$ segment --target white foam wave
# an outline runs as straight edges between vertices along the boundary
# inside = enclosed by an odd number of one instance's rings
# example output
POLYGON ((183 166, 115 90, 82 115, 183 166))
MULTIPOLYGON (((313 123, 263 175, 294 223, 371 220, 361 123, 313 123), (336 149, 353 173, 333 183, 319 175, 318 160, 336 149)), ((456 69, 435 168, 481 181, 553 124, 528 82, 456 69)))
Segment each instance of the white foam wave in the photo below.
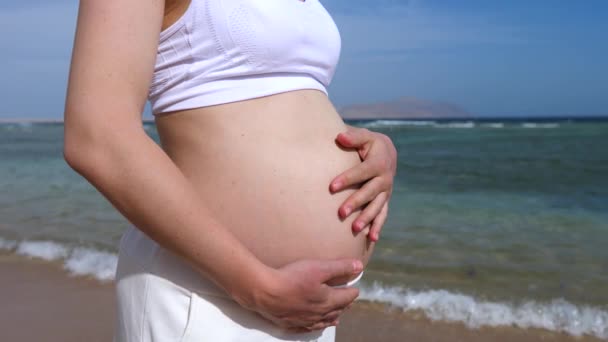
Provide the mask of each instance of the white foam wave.
POLYGON ((68 253, 68 249, 64 246, 60 244, 54 242, 48 241, 24 241, 19 243, 16 249, 17 254, 26 256, 39 258, 50 261, 60 259, 67 257, 68 253))
POLYGON ((370 287, 362 287, 359 299, 387 303, 401 308, 405 311, 416 310, 422 310, 430 319, 440 321, 461 322, 471 328, 478 328, 484 326, 516 326, 522 328, 541 328, 558 332, 563 332, 576 336, 587 334, 603 339, 608 338, 608 311, 592 307, 574 305, 562 299, 556 299, 548 303, 528 302, 518 305, 500 302, 481 301, 470 296, 451 292, 444 290, 414 291, 392 287, 383 287, 377 283, 370 287))
POLYGON ((75 275, 92 275, 99 280, 104 281, 110 281, 114 279, 115 272, 117 264, 117 256, 111 253, 103 252, 92 249, 82 248, 75 248, 72 252, 70 256, 66 261, 64 265, 65 268, 75 275))
MULTIPOLYGON (((456 122, 447 122, 443 123, 434 121, 416 120, 377 120, 361 124, 361 126, 366 127, 399 126, 424 126, 440 128, 476 128, 476 123, 472 121, 456 122)), ((496 124, 492 124, 497 126, 500 125, 504 125, 501 123, 496 124)))
POLYGON ((476 126, 475 122, 469 121, 465 122, 459 122, 439 123, 434 125, 435 127, 442 128, 459 128, 464 129, 475 128, 476 126))
POLYGON ((360 125, 366 127, 372 127, 393 126, 433 126, 437 123, 434 121, 412 120, 376 120, 369 122, 360 125))
POLYGON ((491 123, 483 124, 484 127, 495 128, 504 128, 504 123, 500 123, 501 122, 497 123, 491 123))
POLYGON ((33 128, 33 123, 29 122, 14 122, 7 125, 2 125, 6 131, 18 131, 22 132, 31 133, 33 128))
MULTIPOLYGON (((398 125, 417 126, 432 126, 436 124, 436 122, 434 121, 428 121, 415 120, 411 121, 398 121, 393 125, 398 125)), ((382 121, 384 120, 379 120, 382 121)))
POLYGON ((51 241, 25 241, 17 242, 0 238, 0 249, 13 250, 17 254, 29 257, 38 258, 50 261, 63 260, 63 266, 70 274, 80 276, 92 276, 98 280, 103 282, 113 280, 117 264, 117 254, 81 247, 71 248, 65 245, 51 241))
POLYGON ((559 124, 555 123, 540 123, 524 122, 526 123, 522 123, 522 127, 525 128, 542 128, 546 129, 551 128, 555 128, 559 127, 559 124))

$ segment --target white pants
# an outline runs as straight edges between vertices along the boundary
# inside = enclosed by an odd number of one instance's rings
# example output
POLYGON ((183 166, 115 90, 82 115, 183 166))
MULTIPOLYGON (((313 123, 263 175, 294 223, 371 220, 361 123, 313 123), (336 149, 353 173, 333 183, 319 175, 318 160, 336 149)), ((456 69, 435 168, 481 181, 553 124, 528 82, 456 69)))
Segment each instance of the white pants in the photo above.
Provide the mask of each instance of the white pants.
POLYGON ((211 341, 215 342, 234 341, 314 341, 331 342, 335 340, 335 327, 308 333, 290 333, 274 325, 257 314, 240 306, 210 281, 197 272, 182 258, 160 246, 132 225, 124 234, 120 243, 118 263, 116 276, 117 316, 114 342, 196 342, 211 341))

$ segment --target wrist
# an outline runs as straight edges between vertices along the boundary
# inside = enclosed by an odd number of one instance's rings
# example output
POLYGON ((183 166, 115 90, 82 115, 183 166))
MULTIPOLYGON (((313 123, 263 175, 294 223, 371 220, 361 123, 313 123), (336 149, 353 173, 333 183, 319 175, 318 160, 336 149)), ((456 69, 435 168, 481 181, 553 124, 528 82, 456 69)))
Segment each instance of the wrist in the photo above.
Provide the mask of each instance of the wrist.
POLYGON ((278 282, 276 270, 260 262, 258 266, 255 270, 251 270, 247 276, 240 282, 229 289, 230 296, 241 306, 250 310, 259 311, 268 296, 274 292, 273 290, 278 282))

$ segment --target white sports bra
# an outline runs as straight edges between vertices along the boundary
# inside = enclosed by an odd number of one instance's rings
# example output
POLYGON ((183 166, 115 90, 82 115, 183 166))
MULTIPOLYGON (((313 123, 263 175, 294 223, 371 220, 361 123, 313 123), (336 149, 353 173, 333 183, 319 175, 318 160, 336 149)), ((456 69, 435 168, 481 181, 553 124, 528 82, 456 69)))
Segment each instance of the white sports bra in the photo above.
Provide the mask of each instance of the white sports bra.
POLYGON ((148 97, 151 103, 153 114, 213 105, 254 98, 299 89, 317 89, 327 93, 326 88, 333 77, 340 53, 341 43, 339 32, 333 20, 318 0, 192 0, 184 15, 169 27, 161 32, 154 74, 148 97))

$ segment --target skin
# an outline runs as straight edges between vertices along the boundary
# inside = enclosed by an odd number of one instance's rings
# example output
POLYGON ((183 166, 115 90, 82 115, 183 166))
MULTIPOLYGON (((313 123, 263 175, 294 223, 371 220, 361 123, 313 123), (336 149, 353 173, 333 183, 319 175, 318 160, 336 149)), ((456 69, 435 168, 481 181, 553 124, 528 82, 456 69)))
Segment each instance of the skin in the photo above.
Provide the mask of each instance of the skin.
MULTIPOLYGON (((248 202, 229 197, 226 191, 213 193, 213 198, 205 196, 208 185, 195 175, 203 172, 217 180, 238 179, 259 172, 249 167, 260 163, 246 163, 244 168, 225 169, 221 174, 197 162, 201 155, 188 155, 182 151, 213 152, 195 141, 175 139, 178 131, 187 136, 196 136, 181 125, 201 120, 201 113, 209 108, 173 114, 157 121, 162 144, 158 146, 143 130, 141 117, 153 71, 160 30, 179 18, 187 6, 179 2, 155 0, 107 0, 103 1, 81 0, 66 101, 64 156, 68 164, 98 189, 128 220, 161 245, 181 256, 197 270, 220 286, 242 306, 255 311, 282 327, 298 330, 314 330, 337 324, 338 315, 359 295, 356 288, 335 289, 327 285, 352 278, 362 271, 370 250, 364 234, 374 241, 386 217, 395 165, 394 148, 387 137, 364 130, 350 129, 337 120, 324 124, 321 135, 310 131, 299 132, 315 142, 336 140, 332 149, 327 143, 319 151, 343 159, 331 168, 314 169, 316 179, 326 178, 324 196, 319 198, 340 208, 333 219, 326 219, 337 227, 347 225, 359 231, 359 222, 366 226, 360 234, 333 233, 334 239, 351 240, 337 255, 323 255, 319 258, 301 251, 288 255, 263 255, 264 239, 256 237, 244 241, 247 230, 225 225, 228 217, 251 218, 259 212, 244 204, 248 202), (231 205, 230 215, 222 214, 214 202, 231 205), (337 145, 343 145, 348 149, 340 150, 337 145), (354 190, 365 181, 359 191, 354 190)), ((286 106, 313 101, 318 107, 332 108, 324 95, 300 91, 271 97, 273 106, 286 106)), ((234 146, 230 153, 244 153, 245 142, 213 140, 222 146, 234 146)), ((253 232, 276 232, 277 225, 255 220, 253 232)), ((210 120, 224 118, 234 107, 229 104, 210 115, 210 120)), ((257 145, 258 158, 276 145, 271 139, 257 145)), ((285 136, 296 134, 294 121, 282 121, 285 136)), ((265 106, 262 99, 251 101, 246 108, 252 109, 265 106)), ((285 191, 298 190, 298 183, 283 183, 285 191)), ((312 238, 319 240, 324 231, 316 231, 312 238)), ((302 153, 305 145, 291 145, 302 153)), ((268 175, 268 170, 262 170, 255 176, 268 175)), ((198 128, 210 127, 197 123, 198 128)))
POLYGON ((343 172, 332 181, 330 187, 331 191, 336 192, 353 185, 365 183, 360 189, 351 195, 339 208, 339 216, 344 219, 348 217, 356 210, 364 206, 366 207, 353 222, 352 228, 354 232, 359 232, 369 228, 368 238, 374 242, 378 241, 381 229, 385 222, 388 214, 388 203, 392 194, 393 182, 396 171, 397 152, 392 142, 388 136, 362 128, 347 126, 348 131, 339 134, 336 138, 337 143, 343 147, 355 149, 364 162, 343 172))
MULTIPOLYGON (((355 214, 344 220, 339 219, 335 209, 356 189, 350 189, 330 194, 328 186, 333 176, 348 167, 361 164, 357 151, 345 151, 336 146, 333 137, 346 128, 325 94, 316 90, 300 90, 266 97, 183 111, 157 116, 156 123, 162 147, 187 178, 212 215, 264 264, 277 269, 302 259, 331 260, 341 258, 353 258, 367 264, 374 244, 368 241, 365 231, 354 235, 350 230, 355 214)), ((352 274, 335 277, 326 283, 330 285, 344 284, 356 276, 352 274)))

